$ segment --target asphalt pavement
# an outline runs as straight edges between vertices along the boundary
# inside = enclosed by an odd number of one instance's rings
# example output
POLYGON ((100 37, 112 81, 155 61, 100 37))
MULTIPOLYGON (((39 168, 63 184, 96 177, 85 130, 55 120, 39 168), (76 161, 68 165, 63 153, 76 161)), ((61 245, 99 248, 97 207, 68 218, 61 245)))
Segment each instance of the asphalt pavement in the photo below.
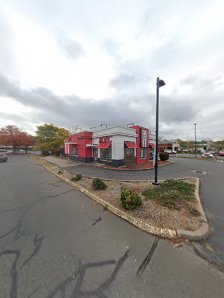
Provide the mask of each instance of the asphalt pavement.
MULTIPOLYGON (((178 178, 190 176, 200 177, 201 184, 200 191, 201 200, 210 224, 210 234, 205 241, 195 242, 193 245, 197 253, 210 262, 217 265, 220 269, 224 271, 224 190, 224 162, 217 162, 210 160, 203 160, 186 158, 172 157, 171 159, 174 163, 163 167, 159 167, 159 179, 178 178)), ((92 176, 102 178, 128 180, 153 180, 154 176, 154 170, 136 171, 117 171, 93 167, 93 166, 82 163, 72 167, 71 161, 68 168, 65 163, 63 167, 74 173, 80 173, 87 176, 92 176)))
POLYGON ((157 238, 140 231, 128 223, 115 216, 93 202, 87 197, 48 172, 27 156, 10 156, 8 162, 0 164, 0 290, 0 298, 53 297, 140 297, 223 297, 224 287, 224 274, 213 266, 198 256, 190 245, 176 248, 168 241, 157 238))

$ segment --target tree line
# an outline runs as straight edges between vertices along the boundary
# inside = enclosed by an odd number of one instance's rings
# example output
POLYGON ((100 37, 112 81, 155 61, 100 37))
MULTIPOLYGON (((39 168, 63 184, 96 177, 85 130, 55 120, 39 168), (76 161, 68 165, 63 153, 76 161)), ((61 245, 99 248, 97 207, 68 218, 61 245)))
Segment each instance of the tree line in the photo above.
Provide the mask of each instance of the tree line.
POLYGON ((0 145, 3 149, 3 147, 12 147, 13 151, 19 148, 22 148, 26 150, 31 146, 35 148, 35 150, 39 150, 46 154, 49 153, 58 154, 64 146, 64 140, 70 135, 69 131, 63 128, 58 127, 52 124, 45 124, 43 125, 37 126, 36 135, 29 134, 18 127, 14 125, 8 125, 4 127, 0 128, 0 145))

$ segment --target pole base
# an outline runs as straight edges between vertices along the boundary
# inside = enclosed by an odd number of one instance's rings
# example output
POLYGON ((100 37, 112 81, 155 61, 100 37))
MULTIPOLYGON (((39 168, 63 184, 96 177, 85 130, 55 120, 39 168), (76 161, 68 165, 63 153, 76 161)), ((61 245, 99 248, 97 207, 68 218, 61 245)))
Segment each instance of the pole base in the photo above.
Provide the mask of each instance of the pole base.
POLYGON ((161 184, 158 182, 152 182, 153 185, 157 185, 157 186, 161 184))

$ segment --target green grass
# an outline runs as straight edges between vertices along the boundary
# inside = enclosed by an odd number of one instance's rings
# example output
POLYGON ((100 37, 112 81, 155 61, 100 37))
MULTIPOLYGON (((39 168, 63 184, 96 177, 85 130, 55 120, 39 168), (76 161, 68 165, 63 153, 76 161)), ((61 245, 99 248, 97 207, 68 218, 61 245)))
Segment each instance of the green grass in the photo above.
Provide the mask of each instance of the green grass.
POLYGON ((171 209, 182 210, 181 206, 186 202, 193 201, 195 200, 194 191, 195 186, 186 182, 179 180, 174 180, 170 179, 165 181, 158 186, 152 189, 147 190, 142 194, 144 195, 146 200, 153 200, 157 201, 162 205, 167 207, 171 209))

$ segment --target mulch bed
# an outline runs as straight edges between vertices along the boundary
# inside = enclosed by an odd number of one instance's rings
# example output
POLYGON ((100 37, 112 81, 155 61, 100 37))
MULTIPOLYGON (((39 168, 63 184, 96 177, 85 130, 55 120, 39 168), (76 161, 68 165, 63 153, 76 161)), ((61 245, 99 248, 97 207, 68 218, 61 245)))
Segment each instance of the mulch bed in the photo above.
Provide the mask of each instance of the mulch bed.
MULTIPOLYGON (((138 193, 141 193, 148 189, 154 186, 149 182, 133 182, 111 181, 105 181, 108 187, 104 190, 95 190, 92 186, 92 180, 94 179, 84 177, 79 181, 75 183, 91 192, 112 205, 136 218, 141 219, 154 226, 162 228, 178 229, 189 230, 196 230, 200 227, 202 220, 200 216, 196 217, 191 214, 186 208, 186 204, 182 204, 183 209, 179 210, 174 210, 160 205, 159 202, 151 200, 145 200, 145 196, 141 195, 142 199, 142 205, 138 208, 134 210, 127 210, 122 207, 120 203, 120 196, 121 190, 125 188, 130 189, 138 193)), ((188 207, 190 206, 198 210, 198 205, 196 201, 188 202, 188 207)), ((195 184, 195 180, 193 177, 189 182, 195 184)))
MULTIPOLYGON (((170 209, 170 208, 160 205, 159 201, 151 200, 145 200, 145 196, 141 195, 142 199, 142 205, 138 208, 134 210, 127 210, 122 207, 120 203, 120 194, 122 189, 128 189, 132 190, 137 193, 142 194, 144 191, 154 187, 151 182, 147 181, 132 182, 114 181, 105 181, 107 188, 104 190, 96 190, 92 187, 92 183, 93 179, 91 178, 82 177, 81 181, 73 182, 80 186, 104 200, 119 209, 129 214, 137 219, 141 219, 153 226, 162 228, 177 229, 189 230, 191 231, 196 230, 201 227, 202 220, 201 216, 195 216, 191 214, 187 208, 191 207, 199 210, 198 202, 196 200, 188 202, 187 206, 183 203, 181 210, 170 209)), ((61 170, 60 174, 69 179, 76 175, 61 170)), ((48 167, 53 169, 57 172, 57 167, 48 162, 42 160, 41 163, 46 165, 48 167)), ((189 178, 191 179, 183 180, 194 185, 196 184, 196 178, 189 178)))

